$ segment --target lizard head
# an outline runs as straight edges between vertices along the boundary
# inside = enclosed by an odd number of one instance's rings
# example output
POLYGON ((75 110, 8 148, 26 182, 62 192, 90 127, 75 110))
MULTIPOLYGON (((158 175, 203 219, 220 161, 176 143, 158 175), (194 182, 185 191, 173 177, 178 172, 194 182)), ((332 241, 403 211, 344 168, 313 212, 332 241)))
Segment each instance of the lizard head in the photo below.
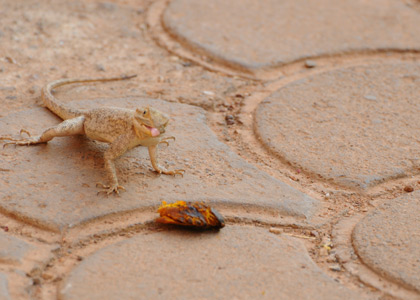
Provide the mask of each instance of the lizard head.
POLYGON ((166 127, 169 121, 169 116, 159 111, 149 107, 144 107, 146 108, 136 109, 136 112, 134 116, 134 125, 136 132, 140 131, 143 136, 148 136, 155 137, 165 132, 166 127))

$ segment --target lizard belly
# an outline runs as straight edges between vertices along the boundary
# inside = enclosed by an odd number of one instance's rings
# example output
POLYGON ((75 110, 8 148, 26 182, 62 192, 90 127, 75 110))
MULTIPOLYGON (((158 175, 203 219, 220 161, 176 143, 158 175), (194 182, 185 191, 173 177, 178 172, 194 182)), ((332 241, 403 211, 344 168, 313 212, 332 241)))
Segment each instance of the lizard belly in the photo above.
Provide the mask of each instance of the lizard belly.
POLYGON ((85 133, 88 138, 94 140, 102 142, 111 143, 112 143, 115 138, 115 137, 106 133, 94 131, 89 131, 85 130, 85 133))

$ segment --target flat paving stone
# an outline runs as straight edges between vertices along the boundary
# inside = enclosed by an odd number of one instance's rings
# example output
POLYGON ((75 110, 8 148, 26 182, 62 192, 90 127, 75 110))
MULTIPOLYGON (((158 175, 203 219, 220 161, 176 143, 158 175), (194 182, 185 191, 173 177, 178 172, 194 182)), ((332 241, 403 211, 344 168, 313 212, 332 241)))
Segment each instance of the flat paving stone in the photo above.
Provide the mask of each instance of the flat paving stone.
MULTIPOLYGON (((159 175, 152 171, 147 149, 139 146, 116 161, 119 182, 127 189, 119 196, 97 196, 96 182, 107 181, 103 165, 103 153, 107 145, 89 140, 83 137, 71 137, 55 138, 47 144, 25 147, 8 146, 0 151, 2 172, 0 170, 0 208, 27 221, 55 230, 61 230, 108 214, 159 206, 161 201, 175 201, 180 200, 205 201, 209 203, 240 206, 245 209, 264 209, 275 215, 283 215, 294 216, 303 220, 312 216, 318 210, 319 202, 261 171, 243 160, 220 141, 206 124, 205 112, 201 108, 151 99, 127 98, 74 102, 80 108, 88 108, 106 106, 128 107, 133 108, 151 105, 169 114, 173 120, 168 127, 167 134, 176 136, 177 140, 168 147, 162 146, 160 152, 161 162, 169 168, 181 168, 186 170, 184 177, 176 176, 159 175)), ((14 114, 0 119, 0 135, 18 133, 22 127, 34 133, 59 123, 59 119, 46 109, 40 108, 14 114)))
POLYGON ((402 1, 384 0, 360 1, 345 0, 341 1, 327 0, 314 1, 294 0, 281 1, 275 0, 256 1, 252 0, 215 0, 211 1, 193 0, 172 0, 163 15, 163 23, 168 32, 189 47, 234 66, 250 69, 256 69, 275 66, 309 57, 349 52, 383 49, 387 50, 391 49, 404 50, 420 49, 420 37, 419 33, 420 15, 402 1))
POLYGON ((269 233, 266 229, 246 227, 228 226, 218 232, 193 232, 185 230, 171 230, 141 235, 107 247, 84 259, 82 263, 72 270, 61 286, 60 296, 62 300, 81 299, 137 299, 140 294, 143 299, 258 299, 262 298, 273 299, 360 299, 360 295, 339 284, 320 270, 309 257, 303 244, 299 241, 291 238, 278 236, 269 233), (100 278, 92 274, 101 274, 100 278))
POLYGON ((8 280, 6 274, 0 272, 0 300, 11 300, 8 287, 8 280))
POLYGON ((33 249, 33 246, 29 244, 24 241, 10 235, 6 233, 0 231, 0 262, 5 263, 21 263, 26 253, 32 249, 33 249))
POLYGON ((378 273, 395 281, 409 288, 414 289, 420 292, 420 220, 419 216, 420 206, 420 192, 415 192, 387 202, 377 208, 358 223, 353 232, 353 244, 358 254, 364 263, 378 273))
POLYGON ((413 172, 418 172, 420 152, 418 133, 420 129, 418 118, 420 111, 420 103, 417 98, 420 93, 420 64, 414 63, 388 64, 352 67, 327 72, 296 81, 281 88, 262 102, 257 109, 255 130, 261 141, 269 150, 295 165, 302 167, 307 172, 317 174, 326 179, 342 185, 359 189, 365 189, 388 179, 405 176, 413 172))

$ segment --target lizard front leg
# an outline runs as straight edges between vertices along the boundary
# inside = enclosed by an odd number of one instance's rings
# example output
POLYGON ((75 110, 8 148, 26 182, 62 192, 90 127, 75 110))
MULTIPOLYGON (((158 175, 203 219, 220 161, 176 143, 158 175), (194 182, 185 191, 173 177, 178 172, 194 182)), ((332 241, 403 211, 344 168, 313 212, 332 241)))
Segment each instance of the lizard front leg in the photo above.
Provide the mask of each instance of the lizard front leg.
POLYGON ((4 144, 4 146, 9 144, 22 145, 30 145, 42 143, 46 143, 55 137, 59 137, 75 135, 84 134, 84 123, 85 119, 83 115, 78 117, 66 120, 56 126, 51 127, 46 130, 40 135, 32 137, 26 130, 22 129, 21 132, 28 134, 27 138, 16 139, 9 137, 0 137, 0 140, 6 140, 11 141, 4 144))
POLYGON ((108 173, 110 184, 106 185, 100 183, 96 184, 105 190, 99 192, 106 192, 108 195, 114 193, 119 194, 119 190, 126 190, 123 186, 119 185, 115 167, 114 160, 124 154, 130 147, 130 141, 132 140, 132 136, 129 134, 124 134, 115 139, 112 143, 108 149, 104 154, 105 168, 108 173))
POLYGON ((152 165, 156 172, 157 172, 160 174, 162 173, 168 175, 174 175, 178 174, 183 175, 185 171, 186 170, 180 169, 172 170, 168 170, 164 167, 160 165, 159 164, 158 162, 157 145, 153 145, 148 147, 149 154, 151 161, 152 165))

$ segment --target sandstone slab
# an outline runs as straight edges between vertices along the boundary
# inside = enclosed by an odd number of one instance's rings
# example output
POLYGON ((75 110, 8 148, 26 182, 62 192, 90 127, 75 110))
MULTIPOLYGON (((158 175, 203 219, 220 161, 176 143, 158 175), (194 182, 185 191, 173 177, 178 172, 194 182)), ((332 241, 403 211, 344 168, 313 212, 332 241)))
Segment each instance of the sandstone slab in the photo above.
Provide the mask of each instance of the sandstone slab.
POLYGON ((60 295, 62 300, 81 299, 136 299, 140 294, 143 299, 258 299, 262 298, 273 299, 359 299, 361 296, 336 282, 320 270, 309 257, 303 244, 297 240, 270 234, 267 230, 248 227, 230 226, 218 232, 205 233, 182 230, 172 230, 149 234, 142 234, 130 239, 104 248, 87 258, 70 273, 61 286, 60 295), (92 274, 101 274, 100 279, 92 274))
POLYGON ((264 100, 257 108, 255 130, 266 148, 293 164, 301 167, 310 173, 317 174, 326 179, 345 186, 361 189, 366 189, 380 182, 418 172, 420 152, 418 133, 420 129, 418 118, 420 111, 418 96, 420 92, 420 64, 414 63, 388 64, 352 67, 327 72, 296 81, 283 87, 264 100))
POLYGON ((325 0, 318 1, 290 0, 285 1, 271 0, 256 1, 252 0, 233 0, 229 1, 219 0, 210 1, 192 0, 172 0, 163 15, 163 24, 169 32, 188 47, 204 53, 229 65, 252 70, 271 67, 310 57, 358 51, 381 50, 420 50, 420 37, 419 32, 420 16, 415 10, 410 8, 402 1, 385 0, 357 1, 347 0, 343 1, 325 0))
MULTIPOLYGON (((103 152, 108 146, 82 137, 70 137, 56 138, 47 144, 28 147, 19 147, 9 146, 0 151, 1 164, 0 179, 0 208, 27 221, 55 230, 61 230, 108 214, 155 207, 162 201, 194 200, 231 206, 240 206, 246 209, 266 209, 272 214, 294 216, 301 219, 310 218, 318 208, 319 203, 310 197, 273 178, 241 159, 224 144, 219 141, 207 125, 204 110, 191 106, 150 99, 128 98, 76 102, 75 106, 82 108, 109 106, 128 107, 133 108, 150 105, 170 114, 173 120, 168 129, 166 134, 176 136, 177 140, 168 147, 161 147, 160 154, 162 163, 169 168, 182 168, 186 170, 184 177, 160 176, 150 170, 151 166, 146 147, 140 147, 128 152, 116 162, 120 182, 128 190, 122 193, 121 197, 97 195, 96 183, 106 180, 103 164, 103 152)), ((0 135, 18 133, 22 127, 36 134, 60 121, 46 109, 40 108, 11 115, 0 120, 0 135)))
POLYGON ((390 278, 408 288, 420 291, 420 220, 419 216, 420 206, 420 192, 414 192, 414 193, 389 201, 380 206, 358 223, 353 232, 353 244, 362 261, 375 271, 383 276, 390 278))
POLYGON ((0 231, 0 262, 5 263, 21 263, 26 253, 34 247, 24 241, 0 231))

